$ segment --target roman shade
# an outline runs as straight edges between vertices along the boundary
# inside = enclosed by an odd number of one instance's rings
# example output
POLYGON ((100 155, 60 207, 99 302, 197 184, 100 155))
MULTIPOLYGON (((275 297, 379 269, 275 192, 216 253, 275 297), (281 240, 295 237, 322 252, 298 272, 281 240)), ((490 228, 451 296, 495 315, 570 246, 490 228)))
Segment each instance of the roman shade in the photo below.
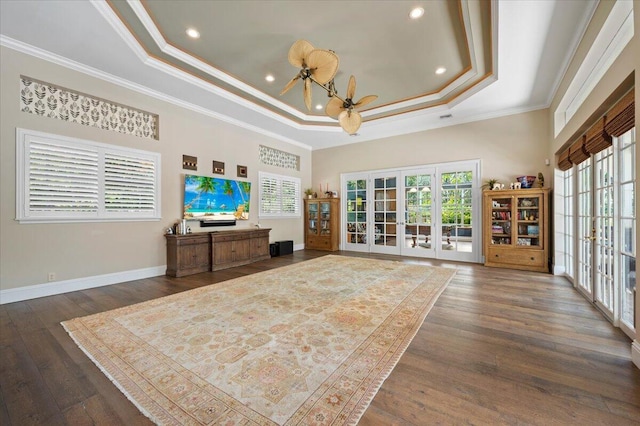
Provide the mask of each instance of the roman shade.
POLYGON ((569 157, 570 152, 570 148, 568 148, 559 154, 558 159, 558 167, 561 171, 565 171, 570 169, 573 165, 569 157))
POLYGON ((586 160, 590 157, 590 155, 585 148, 585 144, 586 134, 574 141, 569 149, 569 159, 572 163, 577 165, 586 160))
POLYGON ((611 146, 612 144, 612 138, 605 130, 606 115, 596 121, 596 123, 589 128, 586 134, 585 143, 585 149, 590 154, 595 154, 611 146))
POLYGON ((619 137, 632 129, 635 125, 635 88, 632 88, 629 92, 622 97, 604 116, 599 119, 590 127, 586 133, 575 141, 566 149, 558 154, 557 167, 563 171, 569 170, 573 164, 578 164, 588 159, 591 154, 595 154, 611 146, 612 144, 612 137, 619 137))
POLYGON ((608 135, 618 137, 632 129, 635 125, 635 116, 634 89, 632 89, 620 100, 615 104, 607 114, 607 118, 604 129, 608 135))

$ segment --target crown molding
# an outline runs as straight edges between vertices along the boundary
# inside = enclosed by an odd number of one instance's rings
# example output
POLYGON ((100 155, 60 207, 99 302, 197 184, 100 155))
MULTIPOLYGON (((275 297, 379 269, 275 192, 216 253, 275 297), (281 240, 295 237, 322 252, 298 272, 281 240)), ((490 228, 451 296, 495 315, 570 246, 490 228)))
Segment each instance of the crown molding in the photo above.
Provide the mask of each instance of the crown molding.
MULTIPOLYGON (((311 146, 250 124, 223 114, 218 113, 209 109, 193 104, 121 78, 36 47, 2 35, 0 35, 0 45, 11 49, 55 64, 125 88, 151 97, 225 122, 240 127, 308 150, 312 150, 311 146)), ((305 125, 304 130, 308 129, 305 125)))

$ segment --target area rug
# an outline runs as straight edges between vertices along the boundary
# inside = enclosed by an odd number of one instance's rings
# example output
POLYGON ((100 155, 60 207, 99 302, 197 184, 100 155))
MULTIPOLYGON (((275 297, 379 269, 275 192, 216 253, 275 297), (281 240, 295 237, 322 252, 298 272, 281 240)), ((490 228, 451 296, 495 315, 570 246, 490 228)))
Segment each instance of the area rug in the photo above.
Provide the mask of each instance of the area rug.
POLYGON ((133 403, 156 424, 253 425, 350 425, 356 424, 420 327, 429 311, 454 274, 455 270, 392 261, 329 255, 308 261, 227 281, 110 311, 61 323, 78 345, 133 403))

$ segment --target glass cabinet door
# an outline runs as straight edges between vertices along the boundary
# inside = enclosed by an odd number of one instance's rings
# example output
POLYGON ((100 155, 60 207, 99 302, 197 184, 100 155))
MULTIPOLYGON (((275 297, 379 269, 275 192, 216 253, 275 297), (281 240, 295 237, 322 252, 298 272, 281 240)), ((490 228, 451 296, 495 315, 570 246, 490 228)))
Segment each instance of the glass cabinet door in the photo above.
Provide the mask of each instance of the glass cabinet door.
POLYGON ((308 215, 307 219, 308 233, 311 235, 318 235, 318 206, 319 206, 317 202, 308 202, 308 215))
POLYGON ((524 196, 517 196, 516 201, 517 215, 516 219, 517 235, 516 245, 521 246, 532 246, 537 248, 541 247, 541 240, 540 235, 543 230, 541 228, 540 219, 541 197, 537 196, 528 197, 524 196))
POLYGON ((491 245, 512 245, 512 202, 513 200, 511 196, 503 198, 492 198, 491 221, 491 245))
POLYGON ((320 202, 320 235, 326 236, 330 235, 331 231, 330 227, 331 219, 331 202, 320 202))

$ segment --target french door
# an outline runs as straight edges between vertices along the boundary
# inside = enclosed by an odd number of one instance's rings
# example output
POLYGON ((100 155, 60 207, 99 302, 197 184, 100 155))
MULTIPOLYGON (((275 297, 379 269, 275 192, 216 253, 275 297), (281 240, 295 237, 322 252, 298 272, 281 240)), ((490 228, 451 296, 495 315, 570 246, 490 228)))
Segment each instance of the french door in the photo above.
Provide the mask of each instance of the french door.
POLYGON ((622 328, 628 334, 633 335, 634 320, 633 316, 635 293, 635 255, 636 251, 635 236, 635 129, 615 140, 612 146, 591 156, 592 157, 576 166, 575 195, 576 242, 577 260, 574 286, 589 300, 611 321, 622 328))
POLYGON ((477 262, 479 258, 479 221, 480 211, 478 162, 465 162, 461 164, 451 164, 342 175, 343 211, 343 249, 348 250, 477 262))
POLYGON ((578 216, 579 255, 578 288, 612 321, 615 307, 614 300, 614 231, 613 146, 608 149, 601 151, 582 163, 578 164, 578 216))

